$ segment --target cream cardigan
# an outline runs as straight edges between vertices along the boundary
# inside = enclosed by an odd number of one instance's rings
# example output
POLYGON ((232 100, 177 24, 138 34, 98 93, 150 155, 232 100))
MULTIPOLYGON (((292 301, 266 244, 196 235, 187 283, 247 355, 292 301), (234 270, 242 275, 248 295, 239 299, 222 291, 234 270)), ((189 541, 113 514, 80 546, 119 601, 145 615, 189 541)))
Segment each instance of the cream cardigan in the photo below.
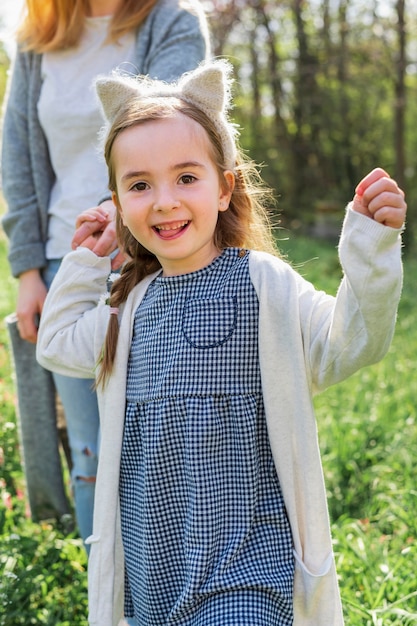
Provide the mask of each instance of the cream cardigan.
MULTIPOLYGON (((359 368, 379 360, 388 349, 393 334, 402 281, 401 246, 400 231, 382 225, 348 209, 339 246, 339 254, 344 273, 336 298, 316 290, 284 261, 264 253, 251 252, 249 264, 251 279, 259 298, 259 348, 265 407, 271 446, 292 530, 296 563, 294 587, 294 626, 342 626, 343 618, 333 555, 327 506, 312 400, 313 394, 347 377, 359 368)), ((91 550, 89 566, 89 623, 93 626, 116 626, 123 614, 123 582, 124 572, 118 501, 119 469, 124 420, 126 375, 134 314, 153 276, 149 276, 135 287, 119 314, 120 335, 113 373, 106 387, 98 393, 101 418, 101 443, 97 479, 93 534, 89 539, 91 550)), ((37 351, 39 361, 46 368, 69 375, 91 377, 101 349, 109 317, 109 306, 97 305, 111 267, 108 259, 96 257, 91 251, 82 248, 67 255, 48 295, 42 315, 37 351)))

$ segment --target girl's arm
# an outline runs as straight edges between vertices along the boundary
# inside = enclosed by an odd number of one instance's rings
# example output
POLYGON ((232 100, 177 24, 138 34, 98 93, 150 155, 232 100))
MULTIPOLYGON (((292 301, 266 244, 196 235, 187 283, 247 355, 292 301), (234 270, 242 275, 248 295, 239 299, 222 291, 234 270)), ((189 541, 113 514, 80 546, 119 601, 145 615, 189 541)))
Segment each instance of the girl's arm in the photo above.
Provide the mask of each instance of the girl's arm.
POLYGON ((392 180, 381 170, 373 170, 358 186, 354 200, 348 207, 339 244, 339 255, 343 271, 343 277, 335 300, 319 294, 301 296, 300 301, 306 304, 301 306, 303 331, 305 335, 306 357, 314 389, 320 390, 347 377, 360 368, 376 362, 382 358, 389 348, 394 332, 398 305, 402 286, 401 233, 405 218, 406 206, 403 193, 392 180))
MULTIPOLYGON (((394 333, 398 305, 402 287, 401 228, 386 226, 358 209, 357 196, 347 209, 339 245, 339 255, 343 271, 343 277, 335 297, 318 290, 285 262, 266 256, 261 264, 256 263, 257 254, 251 266, 251 274, 259 296, 260 310, 260 350, 266 372, 271 367, 277 376, 289 377, 291 384, 300 389, 306 384, 314 393, 345 379, 359 369, 380 360, 388 350, 394 333), (284 364, 281 374, 277 369, 277 363, 284 364)), ((386 206, 385 217, 402 226, 406 208, 402 192, 385 181, 382 187, 388 186, 388 204, 386 195, 371 194, 375 203, 370 207, 368 197, 365 201, 370 214, 377 205, 379 210, 386 206)))
POLYGON ((86 378, 94 378, 95 370, 105 338, 110 313, 109 307, 105 305, 107 279, 111 270, 108 257, 99 257, 86 248, 80 248, 65 257, 48 293, 41 316, 37 346, 37 358, 40 364, 47 369, 70 376, 86 378))

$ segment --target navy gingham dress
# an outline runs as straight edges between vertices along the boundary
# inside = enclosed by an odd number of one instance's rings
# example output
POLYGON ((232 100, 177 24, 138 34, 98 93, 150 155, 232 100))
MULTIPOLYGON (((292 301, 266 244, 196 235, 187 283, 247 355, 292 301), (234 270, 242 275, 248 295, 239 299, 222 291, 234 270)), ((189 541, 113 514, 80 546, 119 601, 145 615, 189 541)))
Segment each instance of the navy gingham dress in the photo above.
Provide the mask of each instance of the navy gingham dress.
POLYGON ((231 248, 225 251, 207 267, 193 273, 171 277, 157 277, 151 284, 135 316, 133 337, 128 367, 127 400, 120 477, 121 520, 126 569, 125 616, 135 616, 138 626, 291 626, 293 622, 292 599, 294 564, 291 532, 267 436, 258 355, 258 299, 250 279, 248 266, 249 252, 231 248))

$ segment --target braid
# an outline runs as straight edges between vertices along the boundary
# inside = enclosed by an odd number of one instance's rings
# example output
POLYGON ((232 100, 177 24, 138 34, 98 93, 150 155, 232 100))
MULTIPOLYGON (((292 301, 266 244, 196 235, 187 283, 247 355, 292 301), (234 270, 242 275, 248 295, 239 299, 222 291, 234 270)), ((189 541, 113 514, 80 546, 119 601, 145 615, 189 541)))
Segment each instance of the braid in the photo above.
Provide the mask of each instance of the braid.
MULTIPOLYGON (((156 258, 145 251, 144 259, 139 257, 136 261, 130 260, 124 266, 121 272, 120 278, 114 281, 111 288, 109 307, 119 308, 127 299, 129 294, 132 290, 144 277, 157 270, 161 266, 156 258)), ((115 358, 119 332, 119 324, 117 315, 110 315, 107 331, 102 353, 99 364, 100 370, 96 380, 96 386, 105 385, 113 368, 115 358)))

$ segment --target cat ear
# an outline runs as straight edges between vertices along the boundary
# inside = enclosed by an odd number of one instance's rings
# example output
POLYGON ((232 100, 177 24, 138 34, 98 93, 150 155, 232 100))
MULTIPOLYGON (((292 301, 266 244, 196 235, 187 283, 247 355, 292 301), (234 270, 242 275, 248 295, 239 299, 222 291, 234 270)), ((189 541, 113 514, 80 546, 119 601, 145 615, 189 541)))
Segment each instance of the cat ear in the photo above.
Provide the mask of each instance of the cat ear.
POLYGON ((106 120, 111 123, 118 111, 124 103, 132 97, 137 97, 139 94, 138 87, 138 83, 136 79, 125 76, 116 75, 99 76, 95 81, 95 86, 106 120))
POLYGON ((214 123, 221 138, 224 152, 225 163, 229 169, 233 170, 236 163, 236 143, 238 135, 238 128, 228 120, 228 112, 231 106, 232 65, 225 60, 217 59, 210 62, 201 64, 196 70, 182 76, 178 84, 179 97, 194 104, 203 111, 214 123))
MULTIPOLYGON (((132 98, 139 99, 166 97, 175 97, 191 103, 202 110, 214 123, 220 135, 224 151, 225 161, 229 169, 234 169, 236 161, 236 140, 238 133, 237 127, 228 120, 228 111, 231 107, 231 97, 230 90, 232 82, 232 65, 225 60, 218 59, 203 63, 194 70, 183 75, 177 83, 167 83, 144 76, 134 77, 115 73, 111 75, 98 77, 95 82, 96 89, 107 123, 111 125, 118 111, 132 98)), ((106 130, 104 128, 100 137, 104 139, 106 130)))
POLYGON ((153 81, 144 77, 134 77, 115 73, 111 75, 98 77, 95 82, 96 90, 102 106, 105 117, 110 123, 114 118, 116 113, 127 100, 132 97, 143 97, 155 95, 175 95, 193 103, 208 113, 217 115, 226 112, 230 107, 231 96, 230 91, 232 67, 227 61, 218 59, 209 63, 204 63, 192 71, 183 75, 177 84, 164 83, 160 81, 153 81))
POLYGON ((231 66, 228 62, 221 60, 217 60, 207 64, 202 64, 197 69, 190 73, 183 76, 178 83, 178 89, 180 94, 184 99, 192 102, 201 108, 205 111, 220 114, 226 112, 230 107, 230 86, 232 81, 230 75, 232 70, 231 66))

